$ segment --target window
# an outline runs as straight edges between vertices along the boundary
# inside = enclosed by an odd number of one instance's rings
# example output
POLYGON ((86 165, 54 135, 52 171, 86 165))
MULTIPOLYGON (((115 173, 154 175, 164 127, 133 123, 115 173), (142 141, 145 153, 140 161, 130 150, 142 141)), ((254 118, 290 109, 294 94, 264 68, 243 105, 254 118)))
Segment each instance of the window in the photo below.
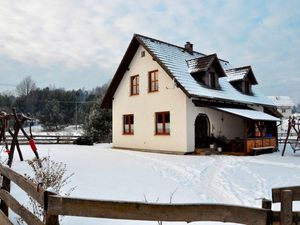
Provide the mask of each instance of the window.
POLYGON ((133 95, 138 95, 139 93, 139 75, 134 75, 136 76, 131 76, 130 79, 130 94, 133 95))
POLYGON ((159 112, 155 113, 156 120, 155 125, 156 123, 155 131, 157 135, 169 135, 170 133, 170 112, 159 112))
POLYGON ((249 95, 251 92, 251 85, 249 81, 244 81, 244 93, 249 95))
POLYGON ((141 51, 141 57, 145 57, 145 51, 141 51))
POLYGON ((134 134, 134 116, 133 114, 129 114, 127 115, 123 115, 123 134, 134 134))
POLYGON ((156 71, 150 71, 149 74, 149 92, 154 92, 158 91, 158 70, 154 70, 156 71))
POLYGON ((215 89, 218 88, 218 82, 217 78, 218 80, 216 73, 214 72, 210 72, 208 78, 208 86, 215 89))
POLYGON ((255 123, 255 137, 265 137, 266 135, 266 127, 264 122, 260 121, 259 121, 255 123))

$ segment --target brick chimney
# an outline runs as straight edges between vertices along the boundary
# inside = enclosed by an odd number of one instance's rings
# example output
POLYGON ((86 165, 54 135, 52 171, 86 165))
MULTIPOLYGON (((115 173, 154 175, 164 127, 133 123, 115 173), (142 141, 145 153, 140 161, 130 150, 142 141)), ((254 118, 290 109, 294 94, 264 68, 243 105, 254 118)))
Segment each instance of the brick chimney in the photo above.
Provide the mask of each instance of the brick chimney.
POLYGON ((185 46, 184 47, 187 52, 191 54, 193 54, 193 44, 189 42, 186 42, 185 46))

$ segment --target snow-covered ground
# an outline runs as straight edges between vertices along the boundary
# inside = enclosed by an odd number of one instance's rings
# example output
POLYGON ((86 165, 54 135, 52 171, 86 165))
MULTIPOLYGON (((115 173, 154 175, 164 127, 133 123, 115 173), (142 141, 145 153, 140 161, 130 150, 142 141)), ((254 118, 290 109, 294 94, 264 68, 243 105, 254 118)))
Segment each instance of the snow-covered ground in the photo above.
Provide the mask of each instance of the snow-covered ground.
MULTIPOLYGON (((40 126, 42 125, 34 125, 36 126, 32 126, 32 134, 35 135, 69 135, 71 136, 82 135, 83 133, 82 125, 70 125, 58 131, 46 131, 40 126)), ((24 128, 27 133, 29 133, 29 127, 26 127, 24 128)))
MULTIPOLYGON (((148 202, 168 202, 173 192, 172 203, 224 203, 258 207, 261 207, 261 198, 271 198, 271 188, 276 187, 294 185, 300 185, 300 153, 294 154, 289 147, 285 156, 281 157, 280 152, 256 156, 225 156, 221 155, 203 156, 186 156, 149 153, 112 149, 110 144, 100 144, 92 146, 60 145, 38 145, 40 156, 50 155, 53 160, 67 163, 68 173, 74 172, 70 186, 77 186, 70 196, 85 198, 138 201, 144 202, 146 197, 148 202)), ((120 225, 151 224, 157 224, 157 222, 125 221, 116 220, 72 217, 64 217, 63 224, 68 225, 96 225, 100 224, 109 225, 116 224, 120 225)), ((26 162, 19 162, 17 154, 12 168, 23 174, 28 173, 29 168, 26 162)), ((28 146, 21 146, 26 159, 32 158, 33 154, 28 146)), ((13 185, 12 190, 19 199, 23 199, 24 193, 13 185)), ((221 224, 219 223, 197 222, 191 224, 221 224)), ((166 223, 162 224, 187 224, 185 223, 166 223)), ((6 153, 1 153, 2 160, 6 153)), ((279 205, 275 205, 276 210, 279 205)))

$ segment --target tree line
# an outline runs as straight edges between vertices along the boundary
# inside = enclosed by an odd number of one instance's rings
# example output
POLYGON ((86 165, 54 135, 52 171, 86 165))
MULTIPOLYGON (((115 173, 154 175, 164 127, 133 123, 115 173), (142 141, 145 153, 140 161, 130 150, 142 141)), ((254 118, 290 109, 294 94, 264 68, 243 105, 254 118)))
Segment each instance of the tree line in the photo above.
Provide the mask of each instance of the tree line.
POLYGON ((69 125, 83 125, 85 135, 93 140, 93 142, 97 142, 110 141, 111 137, 111 111, 109 110, 100 109, 100 103, 107 89, 108 83, 88 91, 84 89, 72 90, 66 90, 62 88, 49 87, 41 88, 37 87, 34 81, 30 76, 23 79, 16 87, 16 95, 7 93, 0 93, 0 111, 11 112, 11 107, 16 107, 17 111, 26 114, 31 117, 46 130, 52 131, 59 130, 69 125))

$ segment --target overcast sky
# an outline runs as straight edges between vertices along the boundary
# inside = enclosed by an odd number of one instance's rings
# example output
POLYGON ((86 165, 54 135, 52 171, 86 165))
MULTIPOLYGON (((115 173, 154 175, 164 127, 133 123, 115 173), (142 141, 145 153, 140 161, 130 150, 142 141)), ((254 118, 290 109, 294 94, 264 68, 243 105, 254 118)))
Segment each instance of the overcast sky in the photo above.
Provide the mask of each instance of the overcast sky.
POLYGON ((39 88, 50 85, 67 89, 76 89, 80 88, 91 89, 110 80, 123 56, 134 33, 137 33, 182 46, 187 41, 193 42, 195 50, 208 54, 217 53, 219 57, 227 60, 235 66, 251 65, 263 93, 267 95, 290 95, 295 102, 300 102, 300 0, 276 1, 222 0, 218 1, 174 0, 167 1, 157 0, 146 1, 138 0, 111 0, 107 1, 95 0, 0 0, 0 91, 14 90, 15 86, 26 76, 31 76, 39 88))

